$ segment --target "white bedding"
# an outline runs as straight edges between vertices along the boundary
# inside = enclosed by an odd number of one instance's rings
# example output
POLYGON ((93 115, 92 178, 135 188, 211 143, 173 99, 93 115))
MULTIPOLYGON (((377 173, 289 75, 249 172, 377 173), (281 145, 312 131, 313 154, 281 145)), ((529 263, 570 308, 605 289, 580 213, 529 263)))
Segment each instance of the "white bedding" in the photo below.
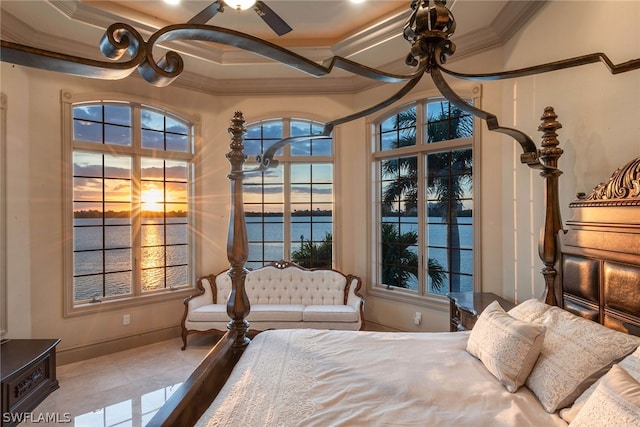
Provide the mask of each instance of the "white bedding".
POLYGON ((263 332, 254 339, 234 369, 229 380, 216 399, 198 422, 197 426, 319 426, 542 426, 567 425, 559 416, 545 412, 534 395, 525 386, 512 394, 476 359, 465 351, 468 333, 402 333, 335 331, 302 329, 263 332))

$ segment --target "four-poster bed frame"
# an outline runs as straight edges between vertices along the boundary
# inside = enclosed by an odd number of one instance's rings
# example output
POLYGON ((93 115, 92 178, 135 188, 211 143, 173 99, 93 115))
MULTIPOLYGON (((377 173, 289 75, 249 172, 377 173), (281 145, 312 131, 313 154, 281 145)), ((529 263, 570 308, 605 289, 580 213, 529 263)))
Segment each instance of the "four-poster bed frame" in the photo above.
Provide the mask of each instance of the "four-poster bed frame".
MULTIPOLYGON (((260 173, 275 163, 273 157, 282 146, 304 140, 328 137, 335 126, 366 116, 392 104, 409 92, 427 73, 446 99, 458 108, 486 121, 488 129, 506 134, 517 141, 522 149, 521 162, 539 171, 545 182, 545 220, 539 247, 545 283, 544 300, 551 305, 563 307, 604 324, 635 333, 640 332, 640 292, 631 282, 640 276, 640 225, 633 213, 624 222, 602 225, 589 216, 571 221, 569 231, 564 235, 558 193, 558 159, 562 155, 556 132, 561 126, 552 107, 545 108, 539 129, 543 134, 540 148, 522 131, 501 126, 496 116, 466 103, 449 87, 442 73, 469 80, 497 80, 530 75, 602 61, 613 74, 640 69, 640 58, 615 65, 602 52, 508 72, 474 75, 457 73, 444 68, 445 59, 456 50, 450 38, 455 29, 455 21, 443 0, 413 0, 411 4, 412 14, 404 29, 404 38, 412 45, 405 63, 415 70, 407 75, 390 74, 338 57, 321 65, 271 43, 246 34, 218 27, 198 24, 171 25, 157 31, 145 42, 133 27, 119 22, 110 26, 100 44, 101 52, 114 61, 128 53, 130 60, 123 62, 103 62, 47 51, 2 40, 1 61, 91 78, 116 79, 125 77, 137 69, 145 80, 157 86, 168 86, 182 71, 182 58, 172 51, 157 61, 153 56, 154 44, 176 40, 199 40, 227 44, 262 55, 315 76, 324 76, 337 67, 362 76, 385 82, 405 82, 404 86, 388 99, 359 112, 328 122, 320 134, 285 139, 273 145, 259 158, 261 166, 251 170, 244 170, 243 135, 245 131, 243 114, 236 111, 229 128, 231 143, 227 157, 230 163, 231 205, 227 249, 232 289, 227 302, 227 312, 230 318, 228 330, 199 366, 152 419, 150 425, 179 426, 192 425, 209 406, 249 344, 247 316, 250 310, 250 302, 244 289, 248 251, 247 234, 243 208, 242 179, 251 174, 260 173), (624 254, 614 242, 620 239, 628 243, 624 254), (622 284, 627 293, 613 292, 614 284, 622 284), (577 280, 578 284, 566 285, 567 278, 577 280), (583 245, 584 238, 591 242, 591 246, 583 245)), ((610 207, 618 209, 620 203, 630 209, 639 205, 638 184, 640 173, 639 158, 623 171, 624 178, 612 178, 619 186, 630 185, 633 190, 615 200, 626 200, 610 207)), ((594 203, 608 204, 593 194, 578 202, 578 206, 590 206, 594 203)))

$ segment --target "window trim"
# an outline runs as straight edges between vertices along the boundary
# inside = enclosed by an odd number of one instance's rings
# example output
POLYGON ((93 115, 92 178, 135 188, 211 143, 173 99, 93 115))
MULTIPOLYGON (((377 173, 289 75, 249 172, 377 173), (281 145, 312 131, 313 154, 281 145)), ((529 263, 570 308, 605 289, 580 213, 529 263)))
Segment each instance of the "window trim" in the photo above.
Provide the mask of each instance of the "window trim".
MULTIPOLYGON (((166 104, 125 94, 115 93, 91 93, 75 94, 63 89, 61 93, 62 145, 62 161, 63 239, 62 245, 63 257, 63 316, 68 317, 138 306, 147 304, 180 299, 192 294, 195 287, 195 278, 199 270, 198 255, 202 244, 197 231, 200 229, 198 218, 195 214, 199 209, 197 200, 201 200, 199 186, 194 184, 200 180, 200 170, 197 153, 201 138, 201 119, 199 115, 181 112, 166 104), (189 214, 189 221, 194 232, 189 233, 189 259, 192 266, 189 286, 182 288, 103 300, 102 302, 76 305, 74 301, 73 280, 73 209, 70 202, 73 198, 73 149, 81 149, 85 146, 95 148, 95 143, 80 143, 73 145, 73 104, 85 102, 111 102, 125 102, 137 105, 142 108, 159 109, 189 121, 193 127, 193 153, 189 155, 191 164, 191 190, 188 202, 191 207, 189 214)), ((139 149, 132 151, 128 149, 127 154, 138 155, 154 151, 147 149, 139 149)), ((166 158, 184 159, 186 155, 177 153, 175 157, 170 154, 166 158)), ((112 152, 116 154, 122 153, 116 148, 112 152)), ((132 134, 133 139, 139 137, 132 134)))
MULTIPOLYGON (((378 283, 378 256, 379 229, 380 208, 376 194, 379 180, 378 160, 389 156, 385 152, 378 149, 378 133, 375 127, 391 116, 419 104, 426 104, 431 101, 441 100, 446 101, 440 93, 432 91, 416 93, 409 101, 397 103, 373 116, 367 117, 367 137, 369 141, 369 171, 370 177, 367 192, 369 200, 370 213, 367 217, 369 230, 367 243, 369 250, 367 261, 371 277, 367 291, 369 295, 393 301, 431 308, 442 309, 450 303, 445 295, 432 294, 425 291, 424 294, 401 288, 388 288, 378 283)), ((482 253, 481 226, 482 221, 481 208, 481 151, 480 147, 482 127, 482 120, 472 115, 474 130, 473 137, 439 143, 438 149, 447 150, 470 146, 473 151, 473 169, 472 173, 473 187, 474 224, 473 231, 473 292, 479 292, 482 288, 482 253)), ((416 131, 416 145, 393 150, 394 157, 417 155, 424 152, 422 148, 424 132, 416 131)), ((464 99, 472 100, 474 106, 481 108, 482 94, 482 85, 473 86, 459 89, 457 93, 464 99)), ((420 130, 424 127, 419 119, 420 130)), ((419 168, 423 167, 422 162, 418 162, 419 168)), ((424 209, 421 202, 418 209, 424 209)), ((418 245, 425 246, 422 240, 418 245)), ((422 116, 419 111, 418 116, 422 116)))

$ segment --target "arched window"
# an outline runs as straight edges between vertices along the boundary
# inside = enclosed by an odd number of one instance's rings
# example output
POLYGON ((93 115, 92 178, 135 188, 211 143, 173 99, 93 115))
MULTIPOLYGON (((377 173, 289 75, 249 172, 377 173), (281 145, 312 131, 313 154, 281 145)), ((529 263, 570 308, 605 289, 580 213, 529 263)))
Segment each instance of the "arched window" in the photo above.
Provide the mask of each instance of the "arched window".
POLYGON ((451 291, 474 291, 474 196, 473 163, 474 120, 471 116, 440 98, 430 98, 402 108, 380 118, 373 126, 374 141, 373 160, 375 215, 373 232, 375 244, 372 253, 376 278, 374 286, 380 289, 397 290, 420 296, 435 294, 443 295, 451 291))
MULTIPOLYGON (((246 178, 243 185, 249 247, 248 268, 258 268, 268 263, 284 259, 296 262, 305 267, 332 267, 333 201, 333 142, 331 138, 308 140, 294 143, 281 149, 277 154, 278 165, 257 176, 246 178)), ((250 169, 256 167, 255 157, 280 139, 292 136, 302 136, 320 133, 323 127, 321 123, 295 118, 276 118, 248 124, 244 144, 248 159, 244 167, 250 169)))
POLYGON ((69 286, 70 308, 86 307, 97 302, 108 302, 160 293, 193 286, 193 231, 191 209, 193 177, 194 125, 188 120, 164 109, 127 101, 98 100, 85 102, 68 102, 66 116, 68 166, 65 171, 68 177, 67 200, 67 229, 71 235, 66 248, 66 273, 69 286))

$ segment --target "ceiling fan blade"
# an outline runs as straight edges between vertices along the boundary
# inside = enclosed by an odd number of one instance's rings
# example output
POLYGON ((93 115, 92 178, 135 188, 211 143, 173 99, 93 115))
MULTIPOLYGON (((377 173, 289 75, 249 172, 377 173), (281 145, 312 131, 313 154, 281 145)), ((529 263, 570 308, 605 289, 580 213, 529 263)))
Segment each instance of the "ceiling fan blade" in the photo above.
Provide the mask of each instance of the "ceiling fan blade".
POLYGON ((275 33, 281 36, 293 30, 287 23, 262 1, 257 1, 255 5, 254 4, 254 9, 261 18, 270 26, 275 33))
POLYGON ((216 15, 219 11, 222 12, 221 5, 218 0, 216 0, 197 14, 186 23, 191 24, 205 24, 216 15))

